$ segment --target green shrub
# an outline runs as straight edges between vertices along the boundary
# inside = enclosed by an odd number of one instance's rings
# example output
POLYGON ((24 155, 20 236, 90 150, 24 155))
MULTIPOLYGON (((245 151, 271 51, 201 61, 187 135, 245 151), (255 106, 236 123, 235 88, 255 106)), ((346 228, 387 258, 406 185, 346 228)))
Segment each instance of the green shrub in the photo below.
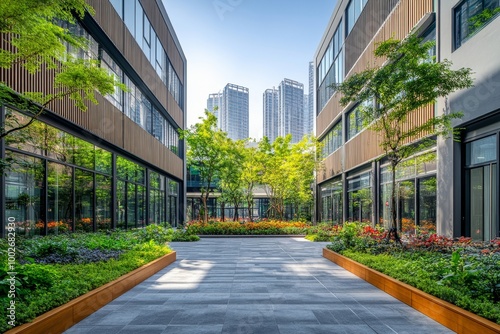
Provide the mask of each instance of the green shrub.
MULTIPOLYGON (((109 282, 157 258, 169 253, 171 249, 164 244, 160 245, 157 241, 163 242, 164 231, 151 228, 143 233, 139 230, 89 234, 73 234, 27 239, 20 238, 16 240, 19 251, 19 260, 16 265, 16 325, 23 324, 42 314, 75 298, 109 282), (36 264, 30 256, 43 254, 49 256, 49 250, 66 256, 79 247, 85 247, 86 251, 95 255, 97 251, 108 250, 117 250, 120 246, 124 247, 117 259, 88 263, 52 264, 36 264), (161 231, 161 237, 155 236, 153 231, 161 231), (148 241, 138 242, 141 238, 148 241), (61 245, 56 244, 61 241, 61 245)), ((10 301, 7 294, 10 284, 6 279, 10 278, 7 273, 7 258, 5 252, 5 241, 0 241, 0 255, 2 262, 0 269, 0 332, 4 332, 9 329, 6 312, 10 301)))

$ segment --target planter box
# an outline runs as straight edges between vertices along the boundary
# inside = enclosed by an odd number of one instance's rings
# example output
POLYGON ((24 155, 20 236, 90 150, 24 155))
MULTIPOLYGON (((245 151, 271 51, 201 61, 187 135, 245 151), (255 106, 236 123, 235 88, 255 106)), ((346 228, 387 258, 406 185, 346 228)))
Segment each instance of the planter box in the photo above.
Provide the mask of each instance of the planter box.
POLYGON ((117 279, 91 291, 34 319, 32 322, 17 326, 6 332, 5 334, 21 333, 26 334, 38 334, 42 333, 46 334, 57 333, 61 333, 121 295, 168 265, 176 261, 176 252, 174 251, 126 274, 117 279))
POLYGON ((323 257, 339 265, 392 296, 424 314, 457 333, 463 334, 474 333, 489 334, 500 333, 500 325, 472 313, 440 299, 370 268, 350 259, 328 249, 323 248, 323 257))

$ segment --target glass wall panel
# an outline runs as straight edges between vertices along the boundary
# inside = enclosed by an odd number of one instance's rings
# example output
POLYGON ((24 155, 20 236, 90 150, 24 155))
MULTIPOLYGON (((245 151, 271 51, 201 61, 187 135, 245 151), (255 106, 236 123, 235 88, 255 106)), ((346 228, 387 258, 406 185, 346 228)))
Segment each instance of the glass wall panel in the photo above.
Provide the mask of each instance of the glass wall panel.
POLYGON ((486 137, 466 144, 466 164, 471 165, 485 163, 491 161, 495 161, 497 158, 497 146, 496 135, 486 137))
POLYGON ((116 214, 117 218, 117 228, 122 229, 126 229, 126 210, 127 206, 126 197, 127 199, 126 192, 126 184, 124 181, 118 180, 117 183, 117 188, 116 192, 117 202, 116 208, 117 212, 116 214))
POLYGON ((112 172, 112 156, 111 152, 108 151, 99 147, 95 147, 95 167, 96 171, 106 174, 110 175, 112 172))
POLYGON ((98 231, 102 231, 111 230, 112 211, 111 213, 112 193, 112 178, 103 175, 96 174, 96 227, 98 231))
POLYGON ((137 215, 136 217, 137 211, 137 187, 136 185, 131 183, 127 183, 127 202, 126 200, 127 206, 127 229, 133 228, 137 227, 137 215))
POLYGON ((47 209, 48 233, 52 233, 57 234, 63 232, 67 232, 72 230, 73 210, 73 171, 71 167, 61 164, 52 162, 48 162, 47 178, 48 194, 47 209))
POLYGON ((93 217, 94 213, 94 174, 80 169, 75 169, 75 232, 92 232, 94 229, 93 225, 94 225, 93 217))
POLYGON ((400 218, 401 222, 401 229, 403 233, 415 234, 416 230, 415 219, 415 180, 407 180, 399 182, 398 186, 398 214, 400 218))
POLYGON ((322 198, 321 205, 321 221, 330 223, 335 224, 342 224, 343 222, 342 208, 343 198, 343 189, 341 180, 335 180, 322 185, 320 189, 322 198))
POLYGON ((372 204, 373 198, 371 190, 371 178, 370 173, 366 173, 352 178, 348 180, 348 220, 351 221, 371 223, 372 219, 372 204))
POLYGON ((95 168, 95 160, 94 145, 82 139, 75 137, 74 140, 74 163, 78 166, 94 170, 95 168))
POLYGON ((144 227, 146 224, 146 194, 145 187, 143 186, 138 185, 137 188, 137 227, 144 227))
POLYGON ((44 191, 44 180, 45 168, 42 160, 28 156, 7 151, 7 157, 13 159, 14 162, 11 167, 5 174, 5 199, 6 217, 14 217, 16 225, 16 233, 20 235, 31 235, 44 233, 45 223, 41 208, 42 198, 44 191))
POLYGON ((419 180, 419 204, 418 208, 419 214, 419 228, 421 232, 430 234, 436 232, 436 223, 437 201, 436 197, 437 181, 436 176, 431 177, 419 180))

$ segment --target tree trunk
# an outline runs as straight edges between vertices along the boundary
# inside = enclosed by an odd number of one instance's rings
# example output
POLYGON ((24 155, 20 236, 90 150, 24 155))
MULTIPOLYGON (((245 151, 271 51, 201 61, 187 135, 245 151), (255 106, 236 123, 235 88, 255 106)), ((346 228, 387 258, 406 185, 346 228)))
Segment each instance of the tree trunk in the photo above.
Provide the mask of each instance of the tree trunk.
POLYGON ((208 222, 208 210, 207 205, 209 194, 208 192, 202 196, 203 211, 203 220, 204 222, 208 222))
POLYGON ((224 222, 225 220, 225 202, 223 201, 221 201, 221 221, 224 222))
POLYGON ((235 205, 234 208, 234 214, 233 221, 238 221, 239 217, 238 212, 238 205, 235 205))
POLYGON ((388 240, 392 239, 400 244, 401 242, 398 232, 397 216, 396 197, 396 166, 398 165, 393 163, 395 162, 391 162, 392 189, 391 190, 391 207, 390 228, 387 237, 388 240))

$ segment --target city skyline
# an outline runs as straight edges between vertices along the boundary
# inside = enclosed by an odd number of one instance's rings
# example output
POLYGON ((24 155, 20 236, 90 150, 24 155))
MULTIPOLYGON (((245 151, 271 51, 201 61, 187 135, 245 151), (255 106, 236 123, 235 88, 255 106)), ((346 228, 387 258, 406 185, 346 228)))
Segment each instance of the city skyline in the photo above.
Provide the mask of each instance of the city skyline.
POLYGON ((188 66, 187 95, 187 122, 189 126, 197 122, 206 108, 207 97, 228 83, 233 82, 249 88, 250 138, 261 139, 263 135, 262 95, 265 90, 276 85, 276 81, 282 78, 291 78, 305 84, 304 89, 308 93, 309 74, 308 70, 309 62, 313 60, 315 52, 334 9, 336 1, 316 1, 312 7, 310 1, 297 1, 291 6, 284 0, 265 1, 261 0, 243 1, 213 1, 196 0, 188 1, 162 0, 165 6, 187 57, 188 66))

